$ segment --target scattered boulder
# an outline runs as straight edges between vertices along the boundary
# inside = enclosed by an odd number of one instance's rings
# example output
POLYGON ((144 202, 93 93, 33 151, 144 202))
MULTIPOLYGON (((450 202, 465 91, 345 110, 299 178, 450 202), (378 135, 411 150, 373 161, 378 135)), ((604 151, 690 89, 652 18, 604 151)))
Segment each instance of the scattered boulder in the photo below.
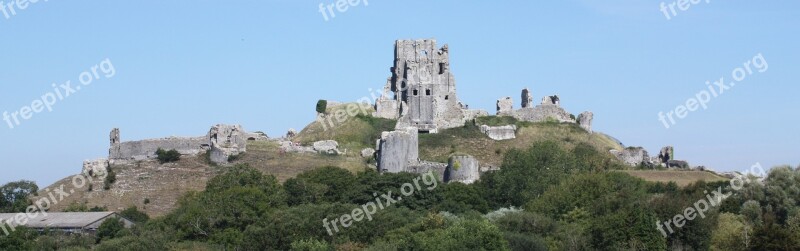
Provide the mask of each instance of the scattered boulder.
POLYGON ((487 125, 482 125, 480 128, 481 132, 485 134, 490 138, 494 140, 505 140, 517 138, 515 134, 517 129, 516 125, 509 125, 503 126, 491 127, 487 125))
POLYGON ((361 156, 364 158, 369 158, 374 157, 375 149, 371 148, 366 148, 361 151, 361 156))
POLYGON ((282 151, 289 153, 317 153, 317 151, 315 151, 313 147, 309 146, 304 146, 298 143, 293 142, 288 140, 279 140, 278 143, 279 144, 282 151))
POLYGON ((322 154, 326 154, 339 155, 340 151, 338 150, 338 146, 339 146, 338 142, 333 140, 326 140, 324 141, 318 141, 313 143, 313 147, 314 151, 315 151, 322 154))
POLYGON ((104 176, 108 171, 109 163, 109 159, 101 158, 103 159, 89 160, 85 160, 83 163, 83 167, 82 174, 93 177, 104 176))

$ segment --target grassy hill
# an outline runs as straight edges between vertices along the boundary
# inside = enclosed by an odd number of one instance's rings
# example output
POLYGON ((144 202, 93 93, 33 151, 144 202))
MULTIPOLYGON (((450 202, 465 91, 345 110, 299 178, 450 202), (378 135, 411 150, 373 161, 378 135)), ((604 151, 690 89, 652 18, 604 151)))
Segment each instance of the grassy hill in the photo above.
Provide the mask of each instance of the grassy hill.
POLYGON ((433 161, 445 162, 451 154, 458 152, 475 156, 480 162, 482 166, 488 166, 497 167, 501 165, 504 153, 512 149, 524 149, 538 142, 549 141, 560 142, 569 150, 579 143, 585 143, 594 147, 600 152, 607 153, 609 158, 614 158, 608 151, 614 149, 621 150, 622 146, 612 139, 602 134, 591 134, 575 124, 550 122, 540 123, 533 123, 519 122, 509 117, 495 117, 491 116, 479 119, 476 124, 501 125, 516 124, 518 128, 516 139, 497 141, 491 139, 480 131, 477 125, 467 125, 463 127, 443 130, 437 134, 428 134, 420 135, 420 158, 433 161))
MULTIPOLYGON (((483 166, 499 167, 505 153, 512 149, 525 149, 538 142, 549 141, 559 142, 568 150, 581 143, 592 146, 602 153, 608 153, 607 157, 616 161, 608 151, 612 149, 621 150, 622 146, 615 139, 600 133, 590 134, 577 125, 552 122, 538 123, 519 122, 511 117, 482 117, 475 123, 468 123, 464 127, 442 130, 437 134, 420 134, 420 158, 424 160, 443 162, 453 153, 461 153, 475 156, 483 166), (518 126, 517 139, 496 141, 482 134, 476 124, 501 125, 514 124, 518 126)), ((360 172, 373 167, 369 160, 360 156, 362 148, 372 148, 382 132, 394 130, 396 121, 371 117, 372 108, 346 113, 349 104, 328 107, 328 124, 324 125, 319 121, 313 121, 292 140, 306 144, 322 140, 337 140, 344 154, 337 156, 318 154, 282 153, 277 142, 269 141, 252 141, 248 143, 248 151, 237 159, 233 164, 248 164, 266 174, 274 175, 282 182, 304 172, 326 166, 337 166, 353 172, 360 172), (336 118, 342 111, 347 115, 336 118)), ((174 209, 178 200, 188 192, 203 190, 208 180, 222 172, 225 168, 209 164, 205 156, 185 156, 176 163, 161 164, 156 161, 144 161, 133 164, 112 166, 118 180, 107 190, 103 189, 103 180, 93 181, 91 191, 87 188, 79 189, 51 209, 53 211, 62 211, 75 204, 84 204, 89 208, 97 206, 119 211, 134 205, 152 216, 164 215, 174 209)), ((631 171, 624 172, 649 181, 660 182, 674 181, 682 186, 698 180, 714 181, 726 179, 707 172, 675 171, 631 171)), ((69 190, 71 183, 71 176, 41 190, 42 195, 63 185, 69 190)))
POLYGON ((375 148, 376 139, 380 138, 381 132, 394 130, 397 121, 373 117, 371 115, 375 109, 371 107, 363 107, 359 104, 353 103, 348 103, 328 107, 326 116, 322 120, 318 120, 311 123, 298 133, 298 135, 292 140, 305 144, 309 144, 316 141, 327 140, 335 140, 340 143, 340 148, 359 151, 365 148, 375 148), (360 109, 351 109, 355 107, 360 109))

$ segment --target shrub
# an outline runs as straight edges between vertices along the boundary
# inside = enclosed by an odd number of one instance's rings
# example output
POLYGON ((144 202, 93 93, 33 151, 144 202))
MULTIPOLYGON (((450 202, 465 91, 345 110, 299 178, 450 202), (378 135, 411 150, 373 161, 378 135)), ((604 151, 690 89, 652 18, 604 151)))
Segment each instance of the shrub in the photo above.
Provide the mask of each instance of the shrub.
POLYGON ((125 227, 123 222, 121 219, 113 218, 105 221, 98 227, 97 232, 97 237, 99 240, 108 239, 112 239, 118 237, 120 237, 119 234, 125 227))
POLYGON ((162 164, 166 163, 173 162, 180 160, 181 155, 178 151, 173 149, 168 151, 162 150, 164 149, 159 148, 156 152, 157 156, 157 158, 162 164))
POLYGON ((149 216, 143 212, 139 211, 137 207, 133 206, 133 207, 128 208, 120 213, 121 216, 135 223, 144 223, 148 221, 149 221, 149 216))
POLYGON ((327 110, 327 106, 328 104, 327 100, 319 100, 316 105, 316 109, 317 113, 319 113, 326 114, 327 110))
POLYGON ((113 183, 116 182, 116 174, 113 170, 112 168, 108 168, 107 172, 108 172, 104 181, 104 190, 110 190, 113 183))
POLYGON ((233 162, 237 160, 241 159, 241 158, 244 153, 239 153, 241 154, 231 155, 228 157, 228 162, 233 162))

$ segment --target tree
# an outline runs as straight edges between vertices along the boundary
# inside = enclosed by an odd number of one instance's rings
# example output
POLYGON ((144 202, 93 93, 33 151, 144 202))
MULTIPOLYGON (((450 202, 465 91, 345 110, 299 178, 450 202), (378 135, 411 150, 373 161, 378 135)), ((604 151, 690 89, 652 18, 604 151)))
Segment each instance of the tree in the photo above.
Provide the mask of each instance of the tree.
POLYGON ((5 235, 5 233, 0 230, 0 250, 19 251, 34 250, 34 242, 38 235, 35 231, 25 227, 17 226, 15 231, 10 231, 9 235, 5 235))
POLYGON ((327 107, 328 103, 327 100, 319 100, 316 105, 316 111, 317 113, 326 114, 327 112, 327 107))
POLYGON ((145 223, 149 220, 149 216, 145 213, 138 210, 139 209, 135 206, 126 209, 121 212, 120 213, 121 216, 135 223, 140 224, 145 223))
POLYGON ((167 151, 161 148, 158 148, 156 152, 157 158, 161 164, 175 162, 179 160, 180 160, 181 155, 178 151, 174 149, 167 151))
POLYGON ((35 182, 22 180, 21 181, 11 182, 0 187, 0 213, 14 213, 25 212, 26 208, 32 204, 31 197, 36 196, 39 189, 35 182))
POLYGON ((747 225, 743 216, 727 213, 721 213, 718 218, 718 223, 715 230, 712 235, 710 250, 729 251, 744 251, 749 249, 749 239, 752 234, 752 229, 747 225))
POLYGON ((116 218, 106 219, 97 229, 97 234, 98 242, 103 240, 112 239, 120 237, 120 233, 125 227, 124 223, 122 219, 116 218))

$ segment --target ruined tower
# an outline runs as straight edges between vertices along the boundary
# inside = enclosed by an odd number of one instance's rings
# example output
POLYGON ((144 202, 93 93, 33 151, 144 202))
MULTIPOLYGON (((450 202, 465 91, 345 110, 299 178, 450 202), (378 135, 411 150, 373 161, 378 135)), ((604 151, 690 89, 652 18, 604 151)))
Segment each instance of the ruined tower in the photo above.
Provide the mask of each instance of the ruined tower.
POLYGON ((464 108, 456 96, 455 78, 450 71, 448 45, 438 48, 434 39, 424 40, 398 40, 395 44, 395 56, 394 65, 391 69, 392 75, 388 80, 384 90, 384 94, 376 103, 376 116, 386 118, 398 120, 397 128, 414 127, 420 132, 428 132, 435 133, 437 130, 462 126, 466 120, 464 108), (388 97, 387 94, 394 94, 394 97, 388 97))

